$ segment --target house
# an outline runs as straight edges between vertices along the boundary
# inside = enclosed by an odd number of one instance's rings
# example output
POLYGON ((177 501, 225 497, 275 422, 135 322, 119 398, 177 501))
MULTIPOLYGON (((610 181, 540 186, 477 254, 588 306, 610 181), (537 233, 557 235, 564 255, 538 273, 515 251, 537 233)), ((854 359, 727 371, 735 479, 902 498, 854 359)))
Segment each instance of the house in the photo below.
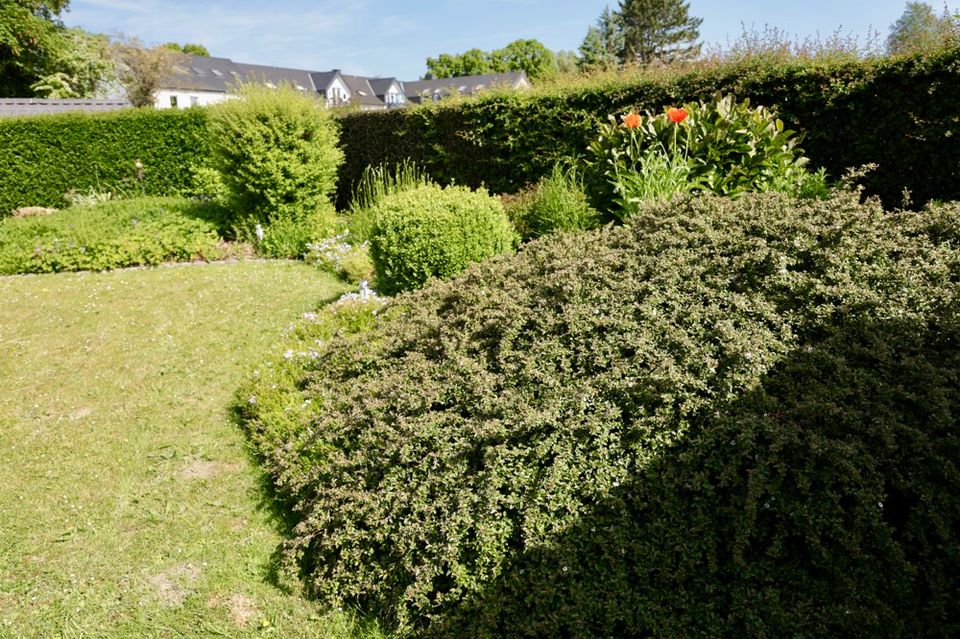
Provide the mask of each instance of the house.
POLYGON ((454 95, 474 95, 484 90, 495 87, 521 90, 530 88, 531 84, 523 71, 513 72, 488 74, 440 79, 432 79, 404 82, 403 84, 408 101, 415 103, 420 103, 439 100, 454 95))
POLYGON ((240 63, 224 58, 184 55, 156 95, 156 108, 183 108, 213 104, 227 99, 230 89, 243 82, 257 82, 268 86, 291 85, 308 94, 317 96, 331 107, 353 105, 362 110, 379 110, 402 107, 408 104, 435 101, 451 95, 473 95, 490 87, 529 88, 530 84, 524 72, 512 72, 443 79, 437 79, 402 82, 395 78, 374 78, 345 74, 339 69, 328 71, 314 71, 240 63))
POLYGON ((68 112, 97 112, 112 111, 131 107, 127 99, 50 99, 28 98, 13 98, 11 99, 0 99, 0 117, 13 117, 63 113, 68 112))

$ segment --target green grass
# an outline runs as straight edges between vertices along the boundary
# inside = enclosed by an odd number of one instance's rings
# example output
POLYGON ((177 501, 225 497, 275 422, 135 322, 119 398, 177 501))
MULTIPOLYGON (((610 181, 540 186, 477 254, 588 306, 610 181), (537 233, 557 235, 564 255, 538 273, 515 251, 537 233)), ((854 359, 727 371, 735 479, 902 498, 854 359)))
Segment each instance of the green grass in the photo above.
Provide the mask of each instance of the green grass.
POLYGON ((218 232, 215 207, 181 198, 143 197, 105 202, 93 206, 71 208, 43 217, 8 218, 0 220, 0 274, 53 272, 112 269, 137 265, 153 265, 165 262, 201 259, 219 259, 225 255, 218 232))
POLYGON ((337 637, 376 634, 359 627, 348 612, 326 613, 295 592, 285 592, 272 583, 273 557, 284 528, 261 489, 264 479, 249 455, 242 431, 230 420, 230 403, 251 362, 273 350, 284 330, 310 309, 342 293, 342 285, 313 268, 288 262, 249 262, 125 271, 0 278, 0 550, 0 637, 181 637, 218 636, 337 637))

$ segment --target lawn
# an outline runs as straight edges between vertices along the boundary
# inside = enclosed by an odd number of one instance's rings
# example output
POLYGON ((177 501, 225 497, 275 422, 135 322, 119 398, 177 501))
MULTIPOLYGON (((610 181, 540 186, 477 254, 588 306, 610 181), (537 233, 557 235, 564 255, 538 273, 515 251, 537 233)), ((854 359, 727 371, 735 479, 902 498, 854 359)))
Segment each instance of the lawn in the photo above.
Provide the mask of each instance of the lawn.
POLYGON ((327 614, 295 592, 284 592, 271 580, 272 556, 284 530, 262 488, 262 477, 229 413, 233 394, 252 362, 272 348, 286 328, 305 312, 342 293, 342 284, 306 265, 283 262, 242 262, 121 271, 0 278, 0 527, 0 636, 26 637, 353 636, 364 634, 346 613, 327 614))

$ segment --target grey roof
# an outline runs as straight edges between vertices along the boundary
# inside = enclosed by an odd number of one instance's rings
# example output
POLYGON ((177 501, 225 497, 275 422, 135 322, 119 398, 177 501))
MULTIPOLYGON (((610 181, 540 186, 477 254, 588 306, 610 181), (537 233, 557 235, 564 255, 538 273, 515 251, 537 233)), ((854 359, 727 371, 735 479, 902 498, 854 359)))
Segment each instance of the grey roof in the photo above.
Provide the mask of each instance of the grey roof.
POLYGON ((0 117, 6 117, 27 116, 45 114, 55 114, 67 112, 98 112, 113 111, 131 107, 130 103, 125 99, 120 98, 106 99, 47 99, 25 98, 13 98, 11 99, 0 99, 0 117))
POLYGON ((326 91, 335 78, 341 74, 339 68, 334 70, 325 72, 314 72, 310 73, 311 79, 315 88, 319 92, 326 91))
POLYGON ((373 78, 369 79, 369 83, 375 94, 379 97, 385 96, 392 84, 396 84, 403 92, 403 83, 392 77, 390 78, 373 78))
POLYGON ((370 83, 369 79, 361 76, 341 75, 341 77, 344 81, 352 94, 351 101, 358 103, 362 106, 372 106, 383 107, 384 103, 377 95, 370 83))
POLYGON ((164 88, 174 89, 220 92, 227 92, 241 82, 255 82, 275 84, 290 84, 303 90, 316 91, 309 71, 272 66, 237 63, 227 58, 186 55, 181 55, 175 64, 174 73, 163 82, 164 88))
POLYGON ((521 71, 449 78, 411 81, 402 82, 407 97, 411 99, 433 94, 448 95, 457 94, 472 95, 484 89, 495 87, 513 87, 519 82, 527 82, 525 73, 521 71))

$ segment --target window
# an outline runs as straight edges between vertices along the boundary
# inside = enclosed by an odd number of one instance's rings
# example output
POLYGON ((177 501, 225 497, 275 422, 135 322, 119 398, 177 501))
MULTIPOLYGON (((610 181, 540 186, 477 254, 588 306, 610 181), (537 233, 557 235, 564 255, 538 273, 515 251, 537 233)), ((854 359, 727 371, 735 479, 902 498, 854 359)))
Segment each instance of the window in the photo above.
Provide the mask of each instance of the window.
POLYGON ((199 98, 196 96, 190 96, 190 105, 191 107, 196 106, 199 104, 199 98))
POLYGON ((171 108, 178 108, 178 97, 175 95, 171 95, 169 99, 171 108))
POLYGON ((215 76, 219 77, 223 77, 223 74, 219 70, 213 69, 212 72, 215 76))

